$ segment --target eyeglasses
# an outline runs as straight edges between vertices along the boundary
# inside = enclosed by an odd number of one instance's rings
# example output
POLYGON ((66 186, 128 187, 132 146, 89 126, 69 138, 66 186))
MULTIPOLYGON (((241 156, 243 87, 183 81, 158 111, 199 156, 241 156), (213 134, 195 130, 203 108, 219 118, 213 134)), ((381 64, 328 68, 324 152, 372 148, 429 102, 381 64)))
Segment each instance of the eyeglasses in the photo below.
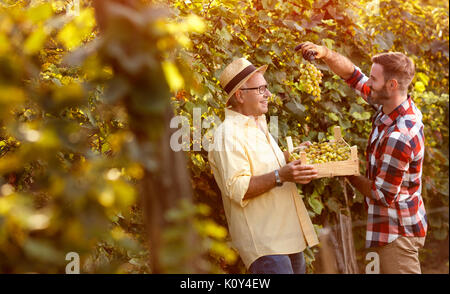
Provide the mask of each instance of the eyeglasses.
POLYGON ((250 88, 242 88, 239 90, 255 90, 257 89, 259 93, 260 94, 264 94, 268 89, 267 85, 262 85, 262 86, 250 88))

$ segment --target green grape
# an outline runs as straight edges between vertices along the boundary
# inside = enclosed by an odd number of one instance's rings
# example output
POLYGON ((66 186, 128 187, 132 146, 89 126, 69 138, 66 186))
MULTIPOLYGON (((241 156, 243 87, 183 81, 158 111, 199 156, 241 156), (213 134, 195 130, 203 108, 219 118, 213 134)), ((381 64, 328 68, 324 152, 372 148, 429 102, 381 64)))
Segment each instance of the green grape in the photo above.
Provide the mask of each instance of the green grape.
POLYGON ((313 101, 320 101, 321 93, 320 84, 322 80, 323 75, 320 70, 315 67, 312 63, 306 62, 308 63, 300 63, 300 75, 299 79, 300 83, 303 87, 304 91, 309 94, 313 94, 312 95, 317 98, 313 101))
MULTIPOLYGON (((350 148, 345 142, 339 141, 341 142, 315 142, 311 145, 307 147, 303 150, 306 154, 307 164, 313 164, 330 162, 335 161, 340 161, 349 160, 351 153, 350 148)), ((291 156, 292 158, 299 159, 301 154, 297 153, 292 153, 291 156)))

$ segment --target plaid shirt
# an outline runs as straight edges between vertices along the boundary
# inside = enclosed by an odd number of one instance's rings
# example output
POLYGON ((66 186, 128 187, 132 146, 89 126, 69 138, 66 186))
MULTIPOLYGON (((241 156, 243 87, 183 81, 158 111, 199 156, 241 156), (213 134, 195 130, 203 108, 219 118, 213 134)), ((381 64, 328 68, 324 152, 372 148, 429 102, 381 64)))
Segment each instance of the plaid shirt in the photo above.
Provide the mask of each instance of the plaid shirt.
POLYGON ((350 86, 370 104, 377 110, 372 120, 372 129, 366 151, 366 158, 367 162, 366 177, 372 181, 371 198, 366 197, 366 207, 368 211, 368 216, 366 238, 366 247, 376 247, 385 245, 392 242, 400 236, 406 236, 425 237, 427 229, 427 219, 423 200, 421 196, 422 181, 421 183, 422 165, 425 151, 422 115, 413 102, 410 96, 390 114, 383 114, 381 105, 373 104, 370 98, 370 89, 366 84, 368 77, 363 74, 359 68, 355 67, 354 74, 345 82, 350 86))

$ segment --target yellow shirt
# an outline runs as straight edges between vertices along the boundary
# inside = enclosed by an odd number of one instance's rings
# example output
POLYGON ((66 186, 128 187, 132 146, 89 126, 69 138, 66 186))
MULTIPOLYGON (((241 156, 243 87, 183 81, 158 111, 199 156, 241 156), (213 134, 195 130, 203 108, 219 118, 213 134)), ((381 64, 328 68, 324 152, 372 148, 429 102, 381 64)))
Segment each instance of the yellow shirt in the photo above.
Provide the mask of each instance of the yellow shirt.
POLYGON ((265 255, 282 254, 289 254, 301 252, 308 246, 318 245, 318 239, 302 199, 299 195, 295 183, 286 182, 280 187, 275 187, 263 194, 251 199, 242 200, 247 191, 251 176, 257 176, 272 172, 286 164, 284 154, 268 131, 267 123, 265 115, 258 117, 258 125, 253 117, 243 115, 226 108, 224 122, 218 127, 213 136, 213 146, 208 155, 209 161, 216 181, 221 191, 226 216, 232 241, 247 268, 258 258, 265 255))

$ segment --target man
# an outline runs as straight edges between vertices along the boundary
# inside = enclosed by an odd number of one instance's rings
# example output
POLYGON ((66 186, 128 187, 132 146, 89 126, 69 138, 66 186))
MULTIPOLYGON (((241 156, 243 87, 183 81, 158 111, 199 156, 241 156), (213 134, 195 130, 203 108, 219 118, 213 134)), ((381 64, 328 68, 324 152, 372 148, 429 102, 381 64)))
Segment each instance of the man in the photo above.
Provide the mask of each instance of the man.
POLYGON ((297 46, 302 52, 304 57, 310 60, 314 57, 323 60, 333 72, 345 80, 349 86, 353 88, 371 105, 377 110, 372 120, 373 125, 366 151, 367 167, 366 176, 361 175, 349 177, 350 182, 365 196, 368 212, 366 247, 374 249, 379 255, 381 273, 421 273, 418 251, 424 245, 427 228, 427 221, 425 209, 421 194, 422 185, 421 180, 424 151, 424 139, 422 115, 407 92, 409 86, 414 76, 415 69, 412 60, 402 53, 394 52, 379 54, 373 57, 370 78, 366 77, 349 59, 325 47, 306 42, 297 46))
POLYGON ((208 156, 215 179, 221 191, 224 208, 232 241, 250 273, 305 273, 306 266, 303 252, 306 247, 318 244, 318 240, 313 226, 303 202, 297 191, 296 183, 306 184, 317 176, 317 172, 311 165, 302 165, 299 160, 288 163, 288 152, 283 153, 268 130, 265 114, 268 110, 268 99, 271 95, 263 75, 268 65, 257 68, 243 57, 235 60, 224 69, 219 79, 227 97, 224 122, 218 127, 213 136, 213 147, 208 156))

